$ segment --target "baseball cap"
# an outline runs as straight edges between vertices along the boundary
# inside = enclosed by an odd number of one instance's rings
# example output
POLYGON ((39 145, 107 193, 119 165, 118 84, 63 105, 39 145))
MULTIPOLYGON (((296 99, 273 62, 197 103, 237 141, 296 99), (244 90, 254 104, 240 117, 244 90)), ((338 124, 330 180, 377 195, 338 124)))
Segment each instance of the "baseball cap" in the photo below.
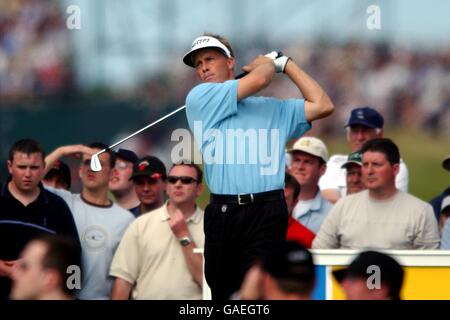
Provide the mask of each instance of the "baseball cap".
POLYGON ((286 241, 276 250, 267 256, 263 261, 262 266, 264 270, 274 277, 280 279, 309 279, 314 278, 315 272, 312 254, 304 247, 295 241, 286 241))
POLYGON ((193 61, 192 57, 193 53, 200 49, 207 48, 213 48, 217 49, 223 53, 227 58, 231 58, 231 53, 229 49, 221 42, 217 39, 213 37, 209 36, 201 36, 196 38, 193 42, 190 50, 185 54, 183 58, 183 62, 187 65, 194 68, 195 67, 193 61))
POLYGON ((445 169, 449 171, 450 171, 450 155, 448 156, 443 160, 442 165, 444 168, 445 169))
POLYGON ((371 275, 370 268, 368 273, 369 266, 376 266, 380 268, 380 272, 381 282, 389 285, 391 296, 394 299, 400 299, 400 292, 403 282, 404 272, 402 266, 393 258, 386 254, 375 251, 364 251, 357 256, 347 268, 333 271, 333 275, 338 282, 342 282, 345 278, 367 278, 371 275))
POLYGON ((127 161, 131 162, 134 164, 138 159, 137 155, 132 151, 131 150, 123 149, 119 149, 119 150, 115 152, 117 158, 127 161))
POLYGON ((384 124, 384 120, 382 116, 379 112, 374 109, 370 107, 360 107, 352 110, 348 123, 344 126, 346 127, 354 125, 362 125, 366 127, 373 128, 383 128, 384 124))
POLYGON ((68 188, 70 188, 71 184, 71 176, 70 169, 67 164, 66 164, 60 160, 57 160, 53 166, 48 172, 44 178, 45 180, 50 178, 56 175, 62 178, 65 183, 66 183, 68 188))
POLYGON ((360 166, 362 166, 362 152, 359 150, 349 154, 346 161, 341 167, 342 168, 347 168, 349 164, 356 164, 360 166))
POLYGON ((295 142, 292 148, 287 152, 291 153, 297 151, 301 151, 318 157, 322 159, 326 162, 328 161, 328 151, 326 145, 320 139, 313 137, 302 137, 295 142))
POLYGON ((152 156, 145 156, 134 163, 132 176, 130 177, 130 181, 136 177, 141 176, 147 176, 156 179, 160 178, 164 180, 167 178, 165 166, 161 160, 156 157, 152 156))
POLYGON ((442 212, 449 207, 450 207, 450 196, 446 196, 442 201, 441 206, 441 212, 442 212))

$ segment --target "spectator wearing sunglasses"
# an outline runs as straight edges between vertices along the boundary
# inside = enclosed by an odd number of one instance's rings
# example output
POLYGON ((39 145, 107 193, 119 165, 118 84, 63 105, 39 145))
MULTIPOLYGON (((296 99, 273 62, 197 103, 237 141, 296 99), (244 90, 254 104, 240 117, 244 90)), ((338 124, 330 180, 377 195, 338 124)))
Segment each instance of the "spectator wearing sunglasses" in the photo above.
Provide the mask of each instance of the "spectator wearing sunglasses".
POLYGON ((135 192, 140 202, 139 207, 132 212, 136 217, 140 215, 154 210, 161 207, 164 204, 165 198, 166 178, 167 180, 166 168, 162 161, 158 158, 153 156, 146 156, 136 161, 133 167, 133 172, 130 178, 134 183, 135 187, 135 192))
POLYGON ((202 256, 193 252, 196 247, 203 247, 204 243, 203 224, 203 211, 196 205, 196 201, 202 192, 202 172, 198 166, 183 161, 174 165, 170 170, 167 179, 166 192, 169 199, 163 206, 147 214, 139 216, 128 228, 116 252, 111 266, 110 275, 116 278, 113 288, 112 299, 181 299, 185 300, 202 299, 203 264, 202 256))

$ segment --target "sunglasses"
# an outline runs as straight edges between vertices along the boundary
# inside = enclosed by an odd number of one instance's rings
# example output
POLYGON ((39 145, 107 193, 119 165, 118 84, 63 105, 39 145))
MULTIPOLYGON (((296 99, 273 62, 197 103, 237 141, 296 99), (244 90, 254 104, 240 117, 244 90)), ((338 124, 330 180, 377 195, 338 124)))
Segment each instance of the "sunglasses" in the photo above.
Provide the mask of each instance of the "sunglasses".
POLYGON ((169 182, 167 183, 173 184, 177 183, 178 180, 180 180, 182 184, 190 184, 194 182, 197 182, 197 180, 191 177, 187 176, 168 176, 167 181, 169 182))

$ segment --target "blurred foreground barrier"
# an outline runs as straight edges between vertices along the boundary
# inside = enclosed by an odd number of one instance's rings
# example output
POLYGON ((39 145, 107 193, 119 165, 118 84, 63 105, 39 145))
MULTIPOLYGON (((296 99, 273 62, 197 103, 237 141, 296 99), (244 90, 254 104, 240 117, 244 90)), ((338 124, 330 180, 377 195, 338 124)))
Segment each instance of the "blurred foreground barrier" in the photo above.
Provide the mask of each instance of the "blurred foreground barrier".
MULTIPOLYGON (((405 300, 450 300, 450 250, 377 250, 388 254, 398 261, 404 267, 405 275, 401 297, 405 300)), ((332 275, 332 271, 338 269, 348 266, 361 250, 317 250, 311 250, 314 256, 314 260, 316 267, 316 287, 313 295, 314 299, 321 300, 341 300, 345 298, 342 288, 332 275)), ((207 300, 211 298, 210 289, 204 279, 203 294, 203 298, 207 300)), ((203 254, 203 249, 195 249, 194 252, 203 254)))
MULTIPOLYGON (((417 300, 415 299, 428 300, 440 299, 450 300, 450 251, 438 250, 377 250, 391 256, 399 262, 404 268, 405 274, 401 297, 406 300, 417 300)), ((349 265, 361 250, 311 250, 314 256, 314 260, 316 267, 316 271, 317 283, 314 294, 314 298, 320 300, 340 300, 345 298, 342 288, 332 275, 332 271, 349 265)))

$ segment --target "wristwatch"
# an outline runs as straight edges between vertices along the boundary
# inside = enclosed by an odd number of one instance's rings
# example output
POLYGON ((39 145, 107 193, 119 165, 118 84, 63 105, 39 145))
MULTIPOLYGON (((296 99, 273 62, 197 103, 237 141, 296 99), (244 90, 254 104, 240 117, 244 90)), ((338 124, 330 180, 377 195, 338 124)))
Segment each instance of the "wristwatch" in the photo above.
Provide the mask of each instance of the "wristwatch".
POLYGON ((179 242, 183 247, 188 246, 191 242, 192 244, 192 240, 189 236, 185 236, 187 237, 184 237, 180 239, 179 238, 179 242))

